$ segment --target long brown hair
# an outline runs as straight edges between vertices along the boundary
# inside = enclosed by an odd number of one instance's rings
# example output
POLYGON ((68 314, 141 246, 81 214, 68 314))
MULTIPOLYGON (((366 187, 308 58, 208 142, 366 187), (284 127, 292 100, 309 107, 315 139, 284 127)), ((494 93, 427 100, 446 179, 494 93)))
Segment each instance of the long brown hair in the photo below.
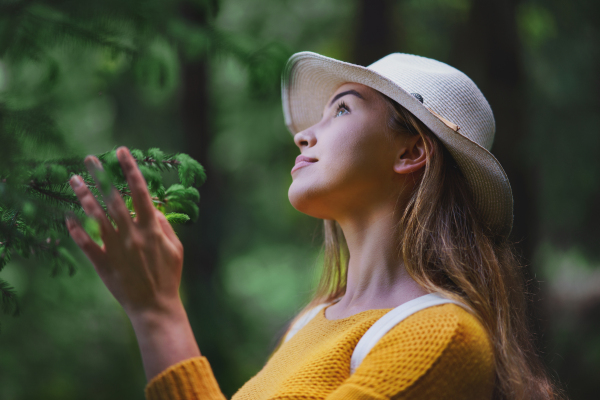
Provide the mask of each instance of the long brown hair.
MULTIPOLYGON (((382 95, 389 105, 389 126, 394 134, 420 135, 427 147, 428 159, 420 181, 411 195, 397 229, 399 248, 406 270, 415 281, 428 291, 441 293, 447 297, 459 300, 471 307, 486 329, 493 345, 496 370, 496 381, 493 399, 564 399, 563 395, 552 383, 535 351, 526 315, 527 302, 521 268, 509 239, 496 235, 483 224, 475 207, 469 186, 453 158, 430 130, 408 111, 387 96, 382 95)), ((324 263, 321 278, 312 300, 305 309, 336 299, 345 293, 349 255, 340 226, 334 220, 324 220, 324 263)))

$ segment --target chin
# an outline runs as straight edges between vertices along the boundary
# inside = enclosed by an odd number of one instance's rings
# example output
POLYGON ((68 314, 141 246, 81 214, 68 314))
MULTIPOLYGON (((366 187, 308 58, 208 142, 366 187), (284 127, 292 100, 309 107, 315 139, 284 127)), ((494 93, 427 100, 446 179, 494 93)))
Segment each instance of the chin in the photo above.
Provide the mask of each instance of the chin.
POLYGON ((326 219, 330 219, 329 213, 325 212, 324 201, 325 193, 313 187, 304 187, 298 182, 294 181, 290 186, 288 193, 288 197, 291 204, 296 210, 315 218, 326 219))

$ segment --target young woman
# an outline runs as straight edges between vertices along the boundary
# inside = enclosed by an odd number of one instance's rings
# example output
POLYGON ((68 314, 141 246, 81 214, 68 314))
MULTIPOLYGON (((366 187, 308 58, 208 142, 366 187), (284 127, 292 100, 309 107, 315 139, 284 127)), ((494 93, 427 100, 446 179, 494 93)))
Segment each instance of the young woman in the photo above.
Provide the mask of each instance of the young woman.
MULTIPOLYGON (((551 399, 561 397, 543 371, 533 348, 525 319, 525 298, 520 273, 507 238, 512 226, 512 195, 506 175, 497 160, 489 152, 496 129, 491 109, 476 85, 460 71, 438 61, 405 54, 392 54, 366 68, 306 52, 293 55, 284 74, 283 105, 287 124, 301 153, 293 167, 289 198, 295 209, 325 221, 325 269, 314 299, 296 321, 263 369, 237 392, 233 399, 551 399)), ((97 246, 74 219, 66 221, 72 237, 91 260, 101 278, 129 315, 138 339, 149 384, 146 389, 147 399, 224 399, 207 360, 199 351, 178 294, 184 249, 164 216, 153 207, 145 182, 127 149, 119 148, 117 154, 130 185, 137 216, 134 221, 116 192, 105 198, 115 229, 79 176, 70 181, 86 212, 100 222, 104 247, 97 246)), ((85 161, 92 172, 101 165, 90 156, 85 161)))

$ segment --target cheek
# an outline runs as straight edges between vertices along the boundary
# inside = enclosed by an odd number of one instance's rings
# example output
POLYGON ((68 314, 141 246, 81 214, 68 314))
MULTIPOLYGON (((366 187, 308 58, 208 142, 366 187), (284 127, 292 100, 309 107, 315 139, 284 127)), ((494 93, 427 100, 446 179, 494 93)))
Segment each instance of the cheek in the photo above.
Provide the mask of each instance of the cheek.
POLYGON ((344 186, 349 184, 363 173, 365 168, 369 165, 370 152, 368 148, 369 144, 364 138, 364 132, 348 129, 339 134, 322 135, 316 147, 319 161, 315 164, 299 170, 294 182, 312 194, 337 190, 344 186))
POLYGON ((336 175, 352 181, 366 181, 377 180, 384 172, 388 166, 388 158, 389 146, 382 142, 376 133, 372 132, 367 126, 363 129, 357 129, 337 142, 338 146, 330 155, 332 175, 336 175))
POLYGON ((328 218, 328 207, 367 198, 369 194, 379 191, 379 187, 383 185, 388 167, 388 163, 386 151, 389 152, 389 145, 385 145, 369 136, 372 132, 355 129, 344 131, 345 135, 323 137, 318 143, 319 162, 303 168, 294 173, 294 179, 288 191, 288 196, 292 205, 298 210, 318 218, 328 218))

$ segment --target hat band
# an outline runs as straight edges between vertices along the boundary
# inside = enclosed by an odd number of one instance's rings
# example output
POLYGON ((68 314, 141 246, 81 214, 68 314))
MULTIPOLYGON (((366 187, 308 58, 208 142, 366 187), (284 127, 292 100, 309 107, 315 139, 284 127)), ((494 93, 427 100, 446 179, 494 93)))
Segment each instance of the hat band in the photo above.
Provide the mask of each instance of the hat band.
POLYGON ((425 106, 430 112, 440 120, 448 127, 454 131, 457 132, 460 130, 460 127, 452 122, 443 117, 434 111, 430 108, 425 106))

